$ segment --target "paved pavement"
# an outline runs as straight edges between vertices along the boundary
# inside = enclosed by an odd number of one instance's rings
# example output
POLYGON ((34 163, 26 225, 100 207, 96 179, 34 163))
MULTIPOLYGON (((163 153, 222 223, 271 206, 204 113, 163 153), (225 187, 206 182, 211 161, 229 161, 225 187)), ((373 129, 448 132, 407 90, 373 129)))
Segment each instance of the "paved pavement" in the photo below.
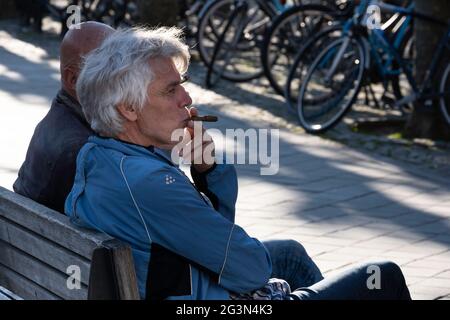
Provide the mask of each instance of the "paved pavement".
MULTIPOLYGON (((375 258, 389 259, 401 265, 414 299, 450 299, 450 172, 436 171, 395 160, 361 152, 325 139, 300 133, 295 127, 281 128, 279 136, 280 165, 278 175, 261 176, 259 165, 238 165, 239 183, 239 195, 237 207, 237 223, 245 227, 249 234, 262 239, 291 238, 301 242, 326 275, 353 264, 375 258)), ((2 151, 0 159, 0 185, 11 189, 35 126, 48 110, 51 99, 59 87, 58 63, 54 54, 49 49, 13 38, 9 33, 0 29, 0 147, 2 151)), ((221 118, 216 127, 220 129, 279 128, 279 122, 274 115, 261 110, 258 105, 263 97, 251 93, 241 94, 242 87, 232 87, 228 90, 209 91, 199 85, 203 78, 203 68, 195 64, 192 69, 193 82, 187 85, 195 103, 202 111, 217 115, 221 118)), ((50 47, 56 48, 57 42, 49 39, 50 47)))

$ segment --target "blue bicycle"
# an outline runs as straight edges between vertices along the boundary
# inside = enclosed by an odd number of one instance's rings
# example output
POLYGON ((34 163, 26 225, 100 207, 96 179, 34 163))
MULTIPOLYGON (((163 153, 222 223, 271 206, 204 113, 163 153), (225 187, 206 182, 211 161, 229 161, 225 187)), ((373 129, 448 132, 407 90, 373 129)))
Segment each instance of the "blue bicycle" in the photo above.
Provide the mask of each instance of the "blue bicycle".
POLYGON ((309 65, 300 87, 297 102, 297 114, 301 125, 307 132, 314 133, 322 132, 336 125, 339 121, 352 106, 364 83, 368 79, 373 82, 375 77, 386 86, 390 83, 395 94, 394 106, 399 108, 417 101, 422 101, 426 106, 435 101, 439 102, 440 110, 450 126, 450 66, 449 62, 450 38, 450 26, 446 23, 425 15, 415 12, 412 6, 406 8, 387 4, 376 1, 362 0, 356 9, 353 18, 349 19, 340 30, 340 36, 324 43, 309 65), (414 78, 407 44, 411 34, 411 22, 413 18, 425 19, 427 21, 447 26, 447 30, 436 50, 425 80, 419 86, 414 78), (393 38, 386 30, 377 25, 370 25, 369 20, 371 16, 370 10, 376 8, 393 13, 400 22, 393 38), (405 96, 398 78, 404 77, 411 89, 405 96), (432 85, 439 76, 439 87, 432 85))

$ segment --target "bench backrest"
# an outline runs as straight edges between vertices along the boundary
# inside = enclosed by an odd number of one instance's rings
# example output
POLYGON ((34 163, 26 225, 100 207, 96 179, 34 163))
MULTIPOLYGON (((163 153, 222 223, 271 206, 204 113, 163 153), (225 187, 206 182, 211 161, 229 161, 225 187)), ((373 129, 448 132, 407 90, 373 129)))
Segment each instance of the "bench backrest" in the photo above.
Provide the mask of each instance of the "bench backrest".
POLYGON ((129 246, 104 234, 72 225, 68 217, 26 198, 0 187, 0 286, 4 287, 25 299, 139 299, 136 278, 131 251, 129 246), (76 275, 80 276, 80 286, 77 286, 76 275))

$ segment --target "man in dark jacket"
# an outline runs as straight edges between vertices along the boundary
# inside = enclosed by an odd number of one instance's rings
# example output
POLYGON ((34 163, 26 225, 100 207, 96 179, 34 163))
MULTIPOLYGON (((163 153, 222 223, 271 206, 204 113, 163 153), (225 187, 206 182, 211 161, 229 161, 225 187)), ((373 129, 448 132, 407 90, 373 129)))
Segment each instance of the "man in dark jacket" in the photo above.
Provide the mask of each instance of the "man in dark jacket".
POLYGON ((60 56, 61 89, 55 98, 48 113, 36 128, 27 151, 26 158, 20 169, 18 177, 13 186, 15 192, 32 199, 46 206, 62 213, 64 212, 64 202, 73 184, 76 164, 76 156, 92 132, 84 117, 75 89, 83 57, 101 44, 106 37, 113 33, 114 29, 104 24, 95 22, 85 22, 68 31, 61 43, 60 56))

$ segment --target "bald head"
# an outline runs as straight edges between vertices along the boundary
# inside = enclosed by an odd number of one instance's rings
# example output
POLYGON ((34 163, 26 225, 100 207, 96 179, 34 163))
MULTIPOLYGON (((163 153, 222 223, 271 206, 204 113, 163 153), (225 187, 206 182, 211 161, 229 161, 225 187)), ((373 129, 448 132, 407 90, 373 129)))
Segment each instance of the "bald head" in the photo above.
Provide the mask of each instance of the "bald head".
POLYGON ((60 51, 60 67, 62 87, 63 89, 76 99, 76 90, 75 92, 76 83, 80 70, 80 65, 84 56, 94 49, 100 46, 104 39, 115 31, 113 28, 105 24, 97 22, 90 21, 81 23, 77 26, 80 28, 71 28, 66 34, 61 42, 60 51))

